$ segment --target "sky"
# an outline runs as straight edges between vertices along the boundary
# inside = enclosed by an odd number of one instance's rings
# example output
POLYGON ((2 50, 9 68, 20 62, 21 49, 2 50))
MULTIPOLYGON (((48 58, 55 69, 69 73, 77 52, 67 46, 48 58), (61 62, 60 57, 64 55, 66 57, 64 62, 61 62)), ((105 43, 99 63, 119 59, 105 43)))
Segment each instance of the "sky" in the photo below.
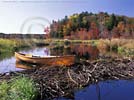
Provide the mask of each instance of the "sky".
POLYGON ((65 14, 69 16, 75 13, 79 13, 83 11, 93 12, 94 13, 103 12, 107 12, 110 14, 114 13, 118 15, 123 15, 131 17, 134 17, 134 0, 0 0, 0 32, 5 33, 37 33, 42 34, 44 30, 44 27, 47 27, 53 21, 51 20, 56 20, 64 18, 65 14))

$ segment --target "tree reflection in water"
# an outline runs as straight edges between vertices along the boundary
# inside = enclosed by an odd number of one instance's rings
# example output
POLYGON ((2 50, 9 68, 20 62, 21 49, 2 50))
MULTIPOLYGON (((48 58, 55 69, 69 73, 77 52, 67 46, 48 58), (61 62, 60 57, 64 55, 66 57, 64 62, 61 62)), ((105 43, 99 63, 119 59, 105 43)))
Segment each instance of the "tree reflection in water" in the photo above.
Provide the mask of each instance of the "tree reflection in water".
POLYGON ((90 59, 91 60, 98 58, 99 54, 99 51, 97 47, 90 44, 74 44, 67 47, 65 46, 61 46, 50 49, 51 55, 69 55, 74 54, 78 57, 76 58, 80 58, 88 60, 90 59))

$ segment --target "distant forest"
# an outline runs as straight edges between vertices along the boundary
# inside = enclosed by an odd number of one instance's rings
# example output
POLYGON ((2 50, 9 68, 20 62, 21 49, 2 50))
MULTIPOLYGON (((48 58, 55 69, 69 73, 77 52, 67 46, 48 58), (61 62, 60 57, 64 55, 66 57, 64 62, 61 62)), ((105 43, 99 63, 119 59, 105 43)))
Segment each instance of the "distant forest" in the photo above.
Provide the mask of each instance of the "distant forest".
POLYGON ((132 18, 126 16, 122 16, 113 14, 109 14, 104 12, 101 12, 97 14, 90 13, 86 12, 83 12, 79 14, 74 14, 70 16, 64 16, 66 17, 60 20, 56 21, 53 20, 51 26, 50 24, 50 28, 49 37, 52 38, 56 38, 73 39, 80 39, 84 40, 91 39, 108 38, 134 38, 134 17, 132 18))

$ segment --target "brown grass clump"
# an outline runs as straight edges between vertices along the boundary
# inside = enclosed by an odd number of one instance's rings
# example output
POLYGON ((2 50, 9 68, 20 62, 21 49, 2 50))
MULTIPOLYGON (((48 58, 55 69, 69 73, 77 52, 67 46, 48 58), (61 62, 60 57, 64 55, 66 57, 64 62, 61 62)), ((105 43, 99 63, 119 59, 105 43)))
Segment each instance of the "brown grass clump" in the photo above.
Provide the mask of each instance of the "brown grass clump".
POLYGON ((104 51, 102 50, 109 50, 110 48, 113 49, 118 49, 116 48, 121 47, 127 49, 134 49, 134 40, 132 39, 113 39, 109 40, 107 39, 103 40, 105 39, 100 39, 98 45, 97 46, 100 50, 104 51))

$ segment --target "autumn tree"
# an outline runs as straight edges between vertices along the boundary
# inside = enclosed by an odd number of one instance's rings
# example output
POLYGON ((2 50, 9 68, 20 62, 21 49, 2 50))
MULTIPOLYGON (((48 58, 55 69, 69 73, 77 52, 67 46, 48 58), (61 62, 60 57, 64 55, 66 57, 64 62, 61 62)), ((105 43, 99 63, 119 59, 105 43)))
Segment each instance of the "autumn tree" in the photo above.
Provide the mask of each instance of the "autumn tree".
POLYGON ((115 37, 117 38, 121 36, 127 36, 131 37, 132 35, 134 38, 134 18, 130 18, 125 16, 113 15, 115 14, 109 15, 108 13, 104 12, 100 12, 99 14, 95 14, 86 12, 81 12, 83 13, 77 13, 70 16, 66 16, 62 19, 57 21, 52 21, 52 25, 51 23, 50 28, 49 36, 52 38, 60 38, 71 37, 73 39, 90 39, 107 38, 115 37))
POLYGON ((106 21, 105 25, 110 32, 116 24, 116 18, 114 14, 113 13, 107 21, 106 21))

